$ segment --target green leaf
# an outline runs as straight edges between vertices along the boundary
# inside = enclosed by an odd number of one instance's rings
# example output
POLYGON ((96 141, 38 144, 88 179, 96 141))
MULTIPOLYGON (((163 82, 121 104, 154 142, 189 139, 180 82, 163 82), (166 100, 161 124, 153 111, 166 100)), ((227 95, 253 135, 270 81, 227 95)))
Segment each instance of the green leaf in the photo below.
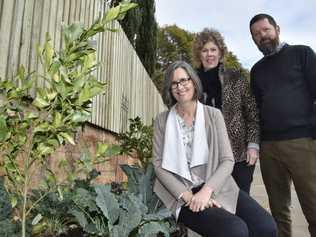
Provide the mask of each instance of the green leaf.
POLYGON ((33 119, 38 118, 38 114, 33 112, 26 112, 25 115, 25 119, 33 119))
POLYGON ((75 112, 72 116, 71 121, 75 123, 81 123, 86 121, 90 119, 91 115, 91 113, 86 111, 79 111, 75 112))
POLYGON ((25 69, 23 65, 20 65, 19 69, 18 70, 18 77, 21 81, 22 80, 25 78, 25 69))
POLYGON ((83 88, 84 89, 80 92, 78 100, 78 104, 81 105, 85 102, 89 101, 92 97, 92 94, 89 87, 85 86, 87 87, 83 88))
POLYGON ((127 11, 138 6, 136 3, 132 3, 126 2, 128 3, 121 3, 117 6, 113 8, 110 8, 103 19, 102 18, 102 23, 105 24, 111 21, 116 20, 122 20, 124 17, 127 11))
POLYGON ((56 147, 61 144, 59 142, 57 139, 48 139, 47 142, 47 144, 53 146, 54 147, 56 147))
POLYGON ((80 37, 84 30, 83 25, 81 24, 71 24, 70 26, 66 26, 63 31, 63 34, 65 38, 65 40, 67 44, 73 41, 76 41, 80 37))
POLYGON ((105 24, 116 19, 119 16, 120 12, 120 5, 117 6, 113 8, 110 8, 107 12, 105 16, 102 21, 103 24, 105 24))
POLYGON ((96 202, 98 206, 102 211, 103 215, 107 218, 110 225, 114 225, 114 224, 117 220, 119 217, 119 210, 120 210, 118 202, 115 197, 115 195, 110 192, 111 188, 109 185, 99 185, 95 187, 96 194, 97 192, 96 202))
POLYGON ((59 134, 67 140, 65 141, 67 141, 73 145, 75 145, 75 142, 73 136, 67 133, 63 132, 59 134))
POLYGON ((119 155, 121 153, 122 149, 120 145, 111 144, 110 146, 106 144, 102 143, 98 143, 97 145, 97 149, 96 156, 99 157, 109 157, 119 155))
POLYGON ((60 144, 63 144, 64 140, 64 139, 61 135, 57 134, 57 138, 60 144))
POLYGON ((2 142, 6 140, 10 137, 11 133, 9 130, 9 128, 7 126, 6 119, 5 117, 0 115, 0 142, 2 142))
POLYGON ((58 84, 55 85, 55 88, 59 94, 60 94, 62 98, 66 98, 67 94, 67 87, 65 83, 61 80, 58 84))
POLYGON ((86 170, 90 171, 94 169, 93 164, 91 157, 91 154, 89 150, 86 150, 82 151, 80 156, 80 160, 84 165, 86 170))
POLYGON ((50 101, 54 99, 57 95, 57 92, 54 91, 46 94, 48 100, 50 101))
POLYGON ((36 215, 32 221, 32 224, 33 226, 36 225, 42 220, 43 217, 40 213, 36 215))
POLYGON ((128 178, 128 187, 129 191, 136 194, 140 193, 140 188, 139 183, 142 178, 142 177, 144 174, 143 170, 141 168, 128 165, 120 165, 121 168, 128 178))
POLYGON ((118 17, 117 16, 117 20, 123 20, 126 14, 126 12, 133 8, 137 7, 139 5, 135 3, 121 3, 120 6, 121 6, 120 11, 120 13, 118 17))
POLYGON ((55 150, 50 146, 52 145, 49 145, 42 143, 37 147, 37 151, 38 151, 40 156, 45 156, 50 154, 55 150))
POLYGON ((163 208, 157 212, 149 214, 147 214, 144 216, 144 220, 147 221, 162 221, 168 218, 171 218, 172 216, 172 212, 166 208, 163 208))
POLYGON ((62 124, 62 115, 58 112, 57 111, 54 115, 53 126, 56 128, 60 127, 62 124))
POLYGON ((69 209, 69 213, 73 215, 77 220, 79 223, 81 227, 85 228, 88 224, 88 222, 86 218, 84 213, 78 210, 74 209, 70 210, 69 209))
POLYGON ((49 127, 48 123, 44 122, 46 123, 43 123, 38 126, 34 128, 33 133, 42 132, 46 132, 50 130, 50 125, 49 127))
POLYGON ((60 62, 58 61, 54 61, 51 65, 49 69, 49 73, 52 75, 53 75, 57 74, 61 66, 62 66, 60 62))
POLYGON ((39 96, 38 94, 37 96, 33 102, 32 104, 37 107, 41 109, 46 107, 50 105, 50 103, 44 99, 45 98, 39 96))
POLYGON ((54 49, 51 44, 51 40, 49 35, 50 34, 46 33, 46 41, 44 45, 43 54, 46 67, 49 67, 51 65, 53 58, 53 57, 55 53, 54 49))
POLYGON ((76 92, 80 91, 83 87, 85 83, 85 78, 83 77, 82 77, 75 79, 75 80, 73 84, 74 87, 73 88, 75 92, 76 92))
POLYGON ((97 143, 96 156, 98 157, 102 155, 104 153, 105 153, 109 146, 108 144, 102 143, 97 143))
POLYGON ((169 231, 169 224, 167 223, 152 222, 144 224, 139 230, 138 233, 140 237, 152 237, 157 236, 158 233, 163 233, 165 237, 169 237, 170 236, 169 231))
POLYGON ((147 210, 146 206, 134 195, 132 194, 128 194, 124 193, 123 195, 120 195, 120 203, 122 207, 120 211, 120 216, 118 225, 113 226, 115 230, 116 228, 119 235, 120 236, 129 236, 131 232, 140 225, 142 220, 142 216, 147 210))
POLYGON ((95 52, 89 54, 85 56, 84 55, 84 60, 83 71, 87 71, 94 67, 95 65, 96 67, 96 56, 95 52))
POLYGON ((95 196, 93 192, 90 192, 90 191, 83 188, 77 188, 76 193, 73 199, 75 201, 76 205, 80 206, 80 207, 85 209, 87 208, 90 212, 94 212, 98 211, 98 209, 95 200, 95 196))
POLYGON ((17 197, 16 196, 12 196, 10 200, 10 201, 12 208, 15 208, 18 202, 17 197))

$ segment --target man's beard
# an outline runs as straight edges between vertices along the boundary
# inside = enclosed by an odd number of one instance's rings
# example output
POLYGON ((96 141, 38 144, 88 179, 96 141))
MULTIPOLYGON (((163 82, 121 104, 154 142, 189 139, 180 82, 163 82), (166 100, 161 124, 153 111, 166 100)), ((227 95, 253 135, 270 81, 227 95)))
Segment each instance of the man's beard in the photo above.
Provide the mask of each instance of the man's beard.
POLYGON ((279 38, 277 37, 273 39, 269 38, 270 39, 264 39, 258 44, 257 45, 259 49, 265 56, 275 53, 279 44, 279 38))

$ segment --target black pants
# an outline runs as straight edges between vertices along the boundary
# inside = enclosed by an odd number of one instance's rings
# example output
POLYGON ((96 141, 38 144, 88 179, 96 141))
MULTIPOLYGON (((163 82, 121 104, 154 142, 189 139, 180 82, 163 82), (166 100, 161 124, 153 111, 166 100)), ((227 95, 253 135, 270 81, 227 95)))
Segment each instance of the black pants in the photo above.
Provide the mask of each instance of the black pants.
POLYGON ((255 165, 249 166, 248 167, 248 163, 245 161, 241 161, 243 162, 239 162, 235 163, 232 175, 235 181, 241 190, 245 191, 248 195, 249 194, 251 185, 253 179, 253 175, 255 167, 255 165))
POLYGON ((187 227, 199 234, 206 237, 277 237, 277 228, 272 216, 257 203, 257 202, 240 189, 237 205, 236 214, 232 214, 222 208, 208 208, 200 212, 193 212, 187 207, 183 206, 179 214, 178 221, 182 223, 187 227))

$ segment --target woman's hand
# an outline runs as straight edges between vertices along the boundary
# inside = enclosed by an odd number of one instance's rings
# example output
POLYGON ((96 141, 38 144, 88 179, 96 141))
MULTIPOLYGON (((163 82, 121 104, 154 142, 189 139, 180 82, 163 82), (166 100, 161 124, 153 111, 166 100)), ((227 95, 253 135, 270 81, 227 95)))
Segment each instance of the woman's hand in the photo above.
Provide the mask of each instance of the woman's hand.
POLYGON ((249 166, 255 165, 259 157, 259 153, 257 149, 253 148, 248 148, 247 151, 247 158, 246 162, 247 162, 249 166))
POLYGON ((209 201, 207 206, 205 207, 207 208, 214 207, 221 208, 221 205, 215 200, 211 198, 209 201))
POLYGON ((190 191, 186 191, 182 194, 181 198, 185 203, 186 206, 189 206, 192 198, 193 197, 193 193, 190 191))
POLYGON ((206 208, 209 207, 209 202, 211 199, 211 197, 213 190, 205 185, 201 188, 201 190, 200 191, 193 195, 189 207, 193 212, 197 212, 202 211, 206 208))

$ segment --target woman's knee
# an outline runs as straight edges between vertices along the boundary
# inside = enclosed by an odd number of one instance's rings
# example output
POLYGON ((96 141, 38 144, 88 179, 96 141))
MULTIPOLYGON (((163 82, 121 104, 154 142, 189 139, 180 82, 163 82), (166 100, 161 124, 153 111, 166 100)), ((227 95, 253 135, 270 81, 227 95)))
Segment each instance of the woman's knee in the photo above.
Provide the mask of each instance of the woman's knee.
POLYGON ((253 236, 258 236, 273 237, 277 237, 277 226, 274 220, 270 215, 268 219, 267 217, 265 221, 260 221, 256 227, 256 234, 253 236))
POLYGON ((238 218, 235 219, 230 224, 230 225, 227 229, 229 232, 227 236, 234 237, 247 237, 249 236, 247 224, 242 220, 238 218))

